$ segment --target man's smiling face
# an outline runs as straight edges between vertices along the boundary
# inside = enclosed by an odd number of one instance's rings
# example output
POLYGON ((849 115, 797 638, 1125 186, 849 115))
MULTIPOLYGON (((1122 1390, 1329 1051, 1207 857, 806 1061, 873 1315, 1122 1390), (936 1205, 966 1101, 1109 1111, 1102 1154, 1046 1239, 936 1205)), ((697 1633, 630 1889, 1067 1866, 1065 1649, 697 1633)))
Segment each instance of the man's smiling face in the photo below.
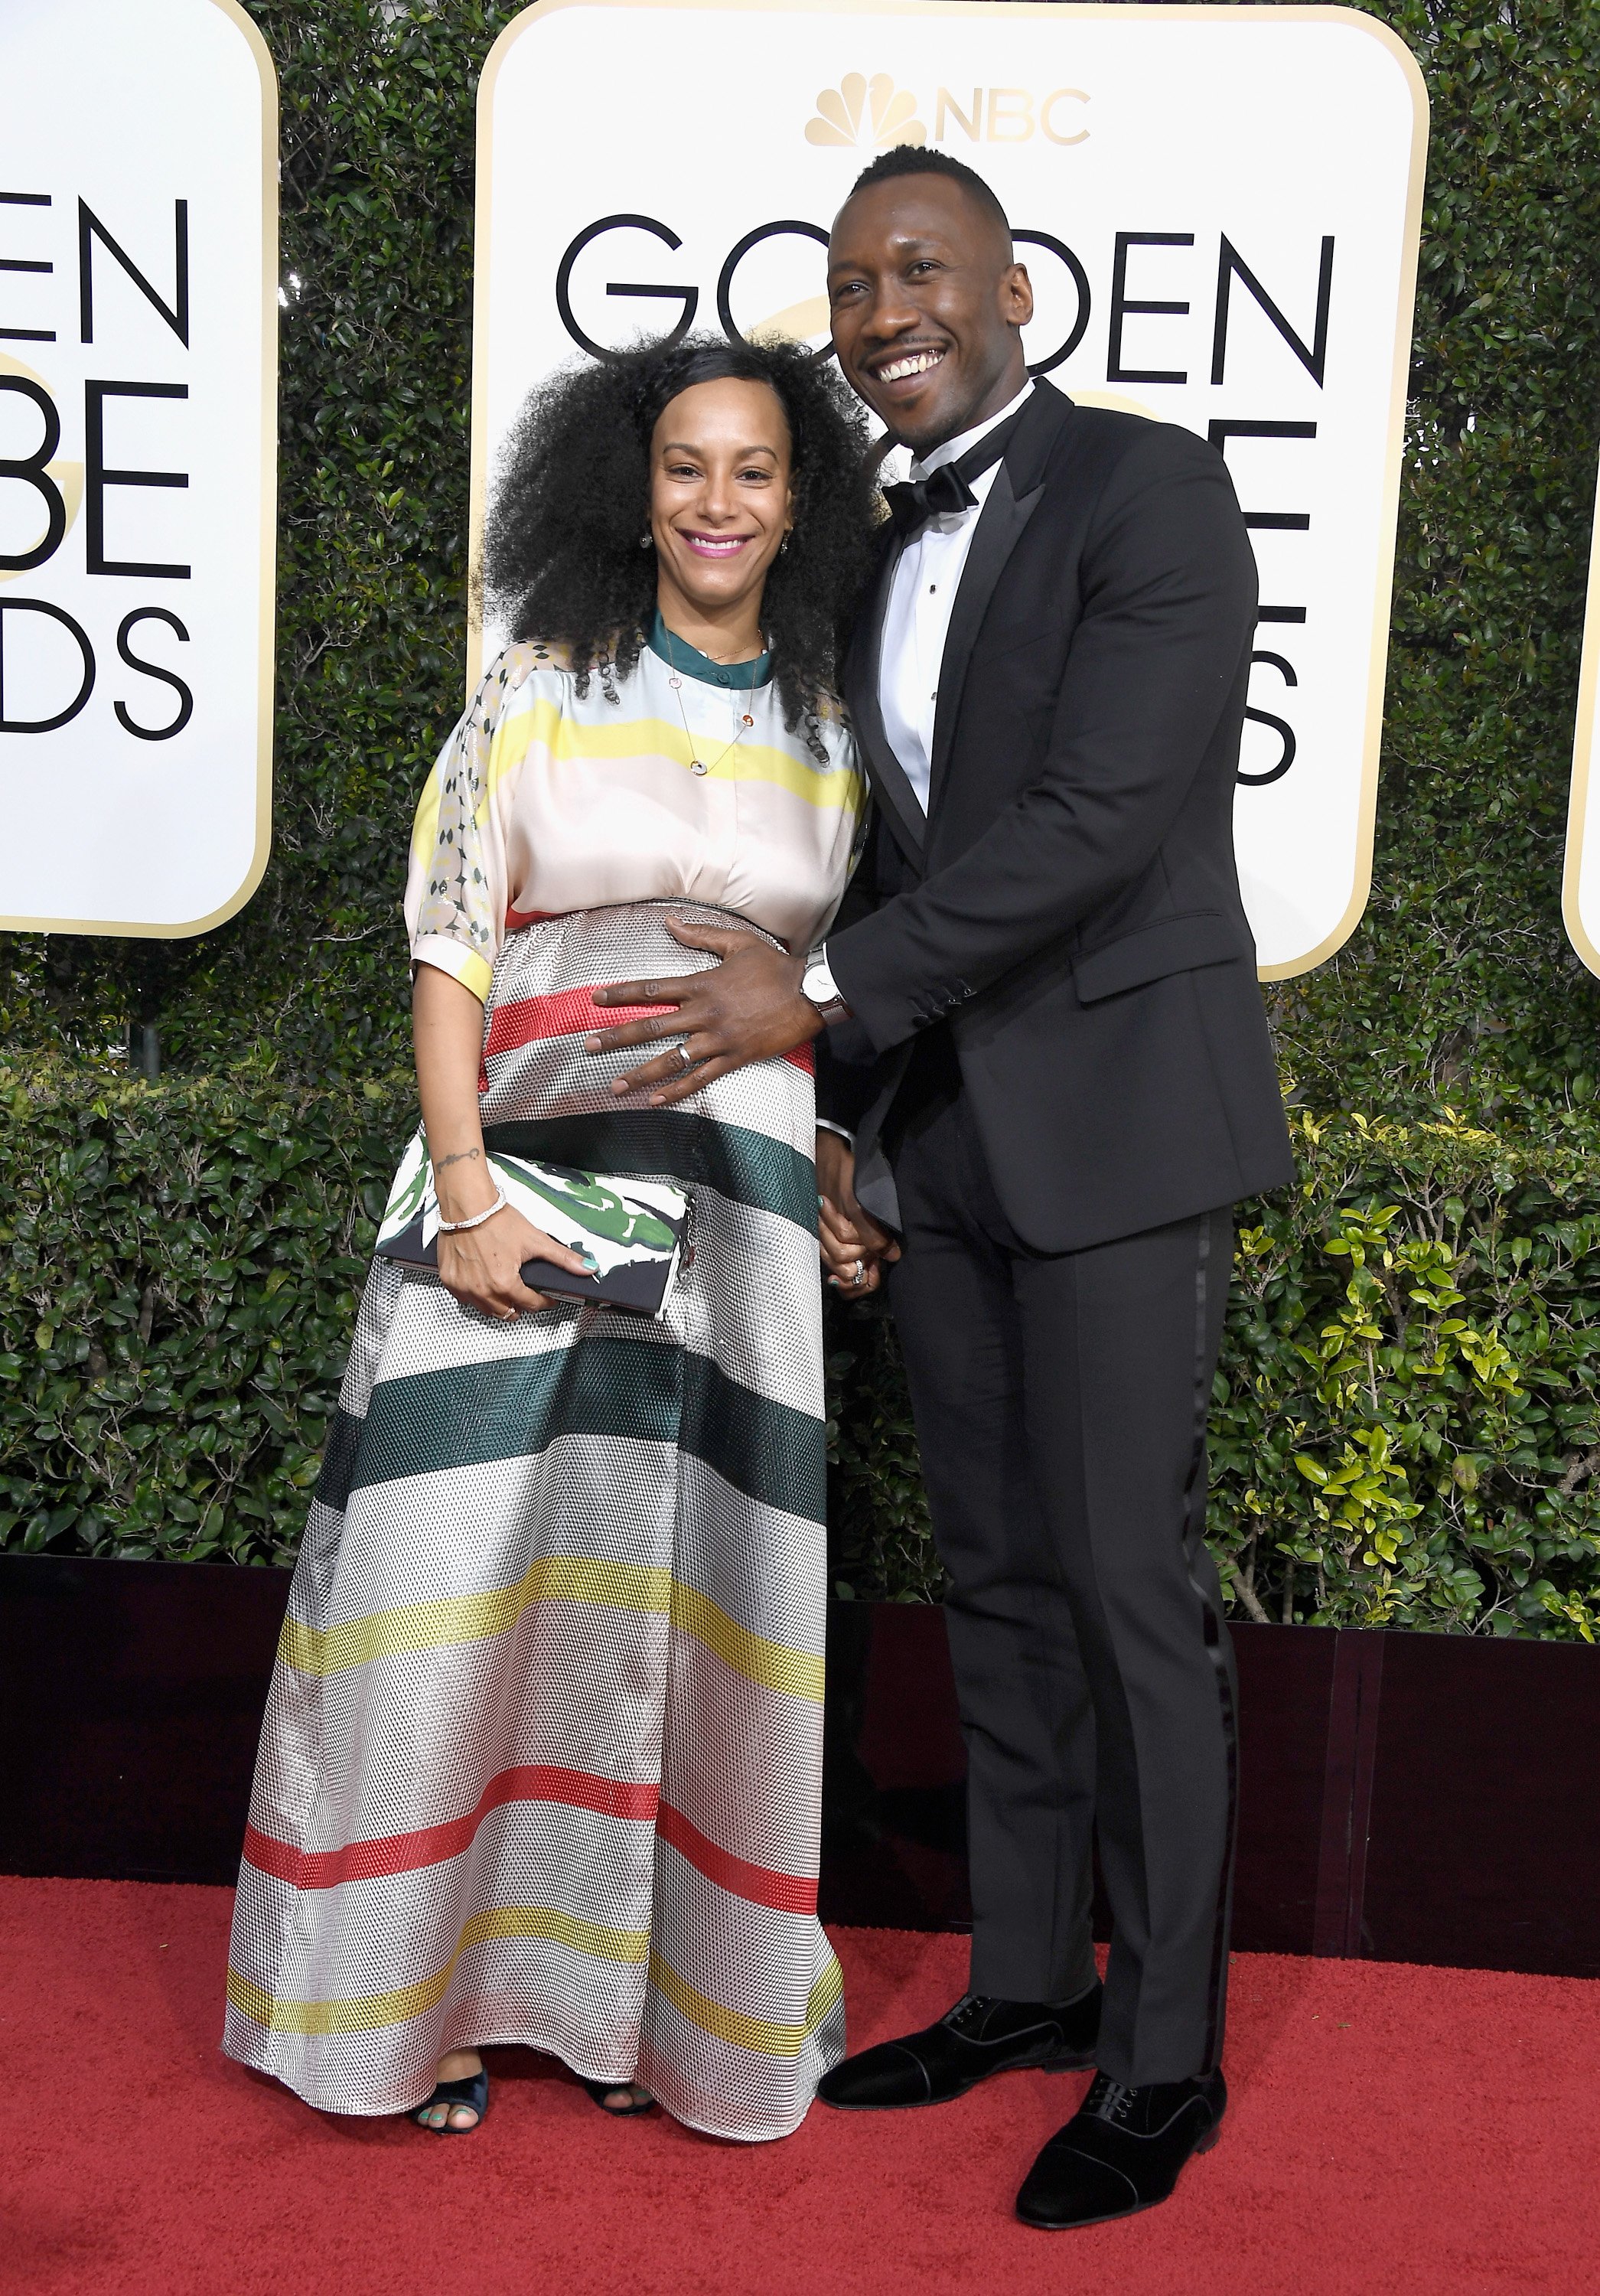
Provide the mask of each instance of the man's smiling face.
POLYGON ((1027 381, 1020 330, 1032 316, 1032 294, 1025 269, 1013 261, 1009 236, 997 217, 958 181, 935 172, 885 178, 851 197, 835 219, 829 250, 829 291, 834 343, 845 377, 898 440, 923 453, 999 412, 1027 381))

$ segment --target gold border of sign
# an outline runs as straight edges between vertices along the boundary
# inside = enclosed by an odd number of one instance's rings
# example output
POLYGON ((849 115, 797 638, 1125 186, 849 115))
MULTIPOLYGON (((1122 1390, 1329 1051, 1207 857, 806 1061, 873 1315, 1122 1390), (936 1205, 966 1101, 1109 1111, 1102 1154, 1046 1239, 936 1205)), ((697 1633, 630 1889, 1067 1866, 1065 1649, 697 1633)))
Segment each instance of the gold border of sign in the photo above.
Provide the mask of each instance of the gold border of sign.
POLYGON ((1588 808, 1597 689, 1600 685, 1600 484, 1597 480, 1595 525, 1592 537, 1574 735, 1573 756, 1563 877, 1563 917, 1571 944, 1592 974, 1600 975, 1600 951, 1584 927, 1579 906, 1581 866, 1588 808))
MULTIPOLYGON (((1354 931, 1369 898, 1406 410, 1429 125, 1429 103, 1424 78, 1412 52, 1388 26, 1354 8, 1325 4, 1275 5, 1268 13, 1255 5, 1122 4, 1122 0, 1000 0, 1017 12, 1058 23, 1064 18, 1234 20, 1261 28, 1286 20, 1342 22, 1379 41, 1399 62, 1413 99, 1412 137, 1391 374, 1391 399, 1354 869, 1350 900, 1337 927, 1313 950, 1290 963, 1261 968, 1262 980, 1284 980, 1310 971, 1336 952, 1354 931)), ((487 341, 493 102, 499 71, 513 45, 537 20, 570 7, 685 7, 737 13, 757 10, 841 15, 857 12, 947 18, 985 15, 997 0, 536 0, 501 31, 487 57, 478 96, 470 555, 467 660, 469 695, 480 676, 482 633, 477 602, 487 480, 487 365, 477 348, 487 341)))
POLYGON ((259 885, 270 855, 274 723, 276 531, 279 106, 275 68, 262 34, 237 0, 207 0, 232 21, 245 38, 259 75, 262 114, 262 291, 259 611, 258 660, 258 693, 255 840, 249 868, 235 892, 215 911, 184 923, 0 916, 0 931, 51 933, 101 934, 120 938, 189 939, 227 922, 244 906, 259 885))

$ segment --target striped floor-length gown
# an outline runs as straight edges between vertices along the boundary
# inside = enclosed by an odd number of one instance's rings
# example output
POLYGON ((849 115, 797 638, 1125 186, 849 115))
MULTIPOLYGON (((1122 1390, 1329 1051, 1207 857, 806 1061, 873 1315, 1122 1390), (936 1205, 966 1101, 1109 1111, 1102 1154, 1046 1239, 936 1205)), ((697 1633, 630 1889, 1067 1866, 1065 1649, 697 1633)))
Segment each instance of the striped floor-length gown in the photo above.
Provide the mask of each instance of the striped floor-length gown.
POLYGON ((825 1611, 824 1431, 811 1073, 803 1055, 736 1071, 676 1110, 612 1099, 607 1084, 637 1055, 586 1056, 592 985, 709 964, 669 938, 665 914, 737 922, 681 902, 647 902, 546 919, 510 934, 497 957, 488 1006, 482 1107, 488 1144, 606 1172, 685 1182, 693 1194, 693 1253, 660 1321, 565 1304, 505 1325, 461 1310, 432 1276, 376 1262, 365 1292, 337 1423, 295 1576, 263 1734, 234 1931, 224 2047, 323 2108, 347 2113, 394 2113, 427 2098, 439 2055, 454 2046, 524 2042, 600 2080, 638 2079, 682 2121, 724 2136, 760 2140, 790 2132, 844 2043, 841 1972, 816 1916, 825 1611))

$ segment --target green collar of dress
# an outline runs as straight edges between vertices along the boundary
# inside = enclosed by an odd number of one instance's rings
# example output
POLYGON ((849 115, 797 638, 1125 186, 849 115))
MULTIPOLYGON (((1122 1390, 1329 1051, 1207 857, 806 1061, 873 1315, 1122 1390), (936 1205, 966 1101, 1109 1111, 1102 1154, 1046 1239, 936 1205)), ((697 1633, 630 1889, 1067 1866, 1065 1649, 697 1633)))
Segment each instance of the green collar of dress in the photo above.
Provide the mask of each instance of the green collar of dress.
POLYGON ((714 661, 675 633, 669 632, 657 610, 649 636, 649 649, 680 674, 724 690, 745 690, 762 686, 770 681, 772 675, 771 654, 766 652, 748 661, 725 665, 714 661))

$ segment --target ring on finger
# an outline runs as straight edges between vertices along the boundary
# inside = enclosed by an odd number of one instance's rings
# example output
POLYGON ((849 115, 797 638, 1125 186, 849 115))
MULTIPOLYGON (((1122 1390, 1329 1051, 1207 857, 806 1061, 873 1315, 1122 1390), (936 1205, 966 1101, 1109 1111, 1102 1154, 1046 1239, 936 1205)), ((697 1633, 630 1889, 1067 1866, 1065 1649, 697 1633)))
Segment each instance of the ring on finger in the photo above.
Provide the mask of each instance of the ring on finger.
POLYGON ((866 1282, 866 1273, 864 1259, 857 1259, 851 1278, 852 1286, 859 1287, 866 1282))
POLYGON ((681 1062, 686 1070, 698 1064, 690 1052, 685 1042, 680 1040, 676 1049, 681 1062))

